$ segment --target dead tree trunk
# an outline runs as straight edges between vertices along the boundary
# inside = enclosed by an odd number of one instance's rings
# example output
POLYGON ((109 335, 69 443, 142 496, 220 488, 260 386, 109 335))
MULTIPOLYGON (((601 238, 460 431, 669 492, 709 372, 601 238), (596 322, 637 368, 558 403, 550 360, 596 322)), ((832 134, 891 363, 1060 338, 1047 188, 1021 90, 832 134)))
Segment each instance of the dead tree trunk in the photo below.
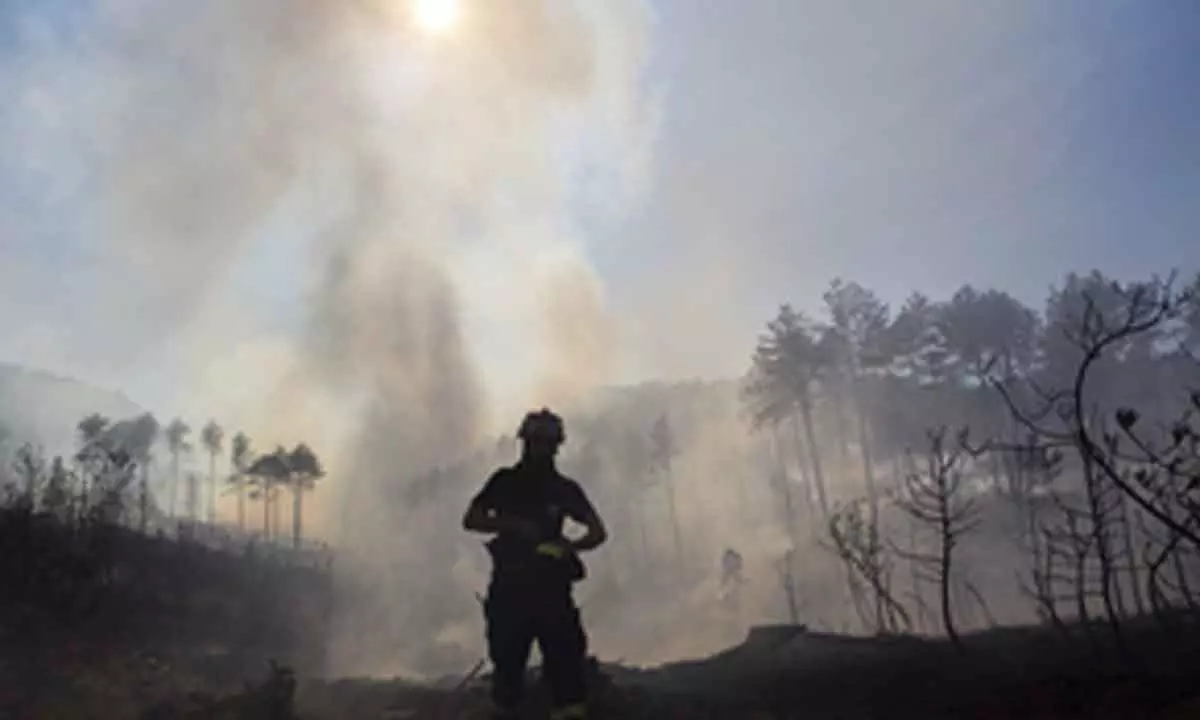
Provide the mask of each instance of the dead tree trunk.
POLYGON ((907 476, 904 488, 897 501, 900 508, 914 520, 930 528, 936 535, 937 551, 933 555, 918 554, 909 557, 930 567, 938 585, 939 609, 944 631, 951 642, 960 648, 962 644, 955 620, 952 592, 954 577, 954 551, 963 536, 977 525, 977 514, 974 501, 962 495, 963 476, 960 467, 965 445, 965 432, 954 450, 947 448, 945 427, 929 432, 930 445, 925 458, 925 473, 912 472, 907 476))
POLYGON ((1116 495, 1117 511, 1117 519, 1121 532, 1122 552, 1126 560, 1126 573, 1129 583, 1129 590, 1137 616, 1146 613, 1146 606, 1142 593, 1142 584, 1139 563, 1140 556, 1136 549, 1136 544, 1134 534, 1133 514, 1138 512, 1130 508, 1128 500, 1117 491, 1116 495))
POLYGON ((1113 497, 1102 485, 1090 457, 1086 453, 1081 457, 1084 476, 1084 485, 1092 543, 1096 556, 1099 575, 1099 594, 1110 629, 1119 640, 1120 633, 1120 619, 1124 614, 1123 594, 1117 581, 1117 559, 1112 549, 1111 530, 1116 508, 1113 497))
POLYGON ((839 508, 830 516, 828 531, 833 551, 843 563, 847 571, 848 590, 865 627, 872 627, 865 610, 859 606, 864 588, 871 590, 875 632, 893 632, 912 629, 911 617, 891 592, 889 563, 880 540, 877 526, 872 526, 862 510, 863 501, 859 501, 839 508))

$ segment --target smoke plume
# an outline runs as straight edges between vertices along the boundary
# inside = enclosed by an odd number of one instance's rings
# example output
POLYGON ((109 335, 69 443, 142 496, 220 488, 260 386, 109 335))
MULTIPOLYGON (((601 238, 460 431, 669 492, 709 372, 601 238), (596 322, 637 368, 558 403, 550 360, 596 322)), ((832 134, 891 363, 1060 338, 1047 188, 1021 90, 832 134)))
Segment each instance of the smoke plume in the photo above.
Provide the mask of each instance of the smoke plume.
MULTIPOLYGON (((88 261, 62 304, 88 332, 51 338, 46 354, 117 382, 128 373, 155 368, 175 408, 247 428, 262 449, 303 439, 321 452, 330 471, 327 486, 319 490, 309 526, 374 558, 398 557, 422 538, 406 533, 405 508, 394 499, 411 478, 467 455, 527 406, 574 399, 609 376, 616 356, 602 288, 589 266, 573 207, 589 199, 573 180, 584 170, 605 179, 609 215, 636 198, 650 136, 638 83, 648 39, 648 13, 639 0, 599 3, 529 0, 464 2, 461 25, 437 37, 415 28, 403 0, 220 0, 185 4, 148 0, 91 0, 66 16, 26 12, 17 33, 23 62, 0 75, 0 91, 23 107, 2 148, 22 151, 12 167, 44 187, 43 198, 79 209, 58 229, 86 239, 74 251, 88 261)), ((385 603, 405 603, 401 586, 377 586, 385 603)), ((459 508, 446 506, 438 521, 454 534, 459 508)))

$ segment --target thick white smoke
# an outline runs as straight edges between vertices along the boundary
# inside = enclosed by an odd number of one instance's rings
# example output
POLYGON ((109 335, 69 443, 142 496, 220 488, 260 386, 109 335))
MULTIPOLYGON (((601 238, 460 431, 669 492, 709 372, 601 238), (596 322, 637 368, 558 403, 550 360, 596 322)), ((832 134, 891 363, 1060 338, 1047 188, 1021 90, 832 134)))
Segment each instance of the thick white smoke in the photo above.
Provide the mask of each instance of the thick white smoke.
POLYGON ((654 131, 639 80, 648 49, 651 16, 642 1, 465 0, 460 25, 437 37, 418 32, 404 0, 212 0, 198 4, 147 0, 91 0, 65 17, 28 13, 18 29, 21 62, 0 72, 0 91, 22 110, 3 115, 13 126, 0 146, 18 153, 12 167, 44 188, 43 200, 71 210, 61 224, 87 262, 73 265, 73 297, 58 299, 84 331, 54 336, 46 352, 65 365, 88 363, 94 376, 118 379, 143 368, 164 376, 161 396, 190 417, 212 416, 250 431, 262 447, 305 440, 322 452, 330 476, 310 506, 309 528, 386 557, 421 539, 396 532, 404 508, 379 503, 387 488, 469 452, 515 412, 535 403, 569 401, 608 377, 619 357, 603 289, 589 265, 579 207, 609 219, 637 201, 654 131))

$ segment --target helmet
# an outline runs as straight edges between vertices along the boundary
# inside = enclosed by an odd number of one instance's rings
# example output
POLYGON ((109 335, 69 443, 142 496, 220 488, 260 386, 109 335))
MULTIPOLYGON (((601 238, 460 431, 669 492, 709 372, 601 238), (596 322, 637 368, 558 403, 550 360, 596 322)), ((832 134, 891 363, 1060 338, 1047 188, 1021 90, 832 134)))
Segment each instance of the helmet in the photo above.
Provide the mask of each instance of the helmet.
POLYGON ((538 440, 547 440, 559 445, 565 441, 565 432, 562 418, 547 408, 543 408, 538 411, 529 412, 524 418, 517 433, 517 437, 525 441, 538 440))

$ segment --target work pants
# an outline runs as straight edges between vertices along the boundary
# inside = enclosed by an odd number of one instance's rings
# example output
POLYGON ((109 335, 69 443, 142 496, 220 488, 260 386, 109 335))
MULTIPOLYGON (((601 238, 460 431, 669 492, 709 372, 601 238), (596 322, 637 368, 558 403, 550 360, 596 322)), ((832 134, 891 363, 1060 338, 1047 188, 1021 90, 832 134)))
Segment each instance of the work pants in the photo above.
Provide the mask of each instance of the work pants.
POLYGON ((585 705, 586 693, 585 664, 587 640, 569 583, 546 583, 508 582, 493 579, 484 606, 487 627, 488 654, 493 664, 492 697, 496 718, 516 718, 524 692, 525 675, 533 642, 537 641, 543 660, 543 675, 549 686, 553 707, 552 718, 566 720, 583 719, 586 715, 585 705))

